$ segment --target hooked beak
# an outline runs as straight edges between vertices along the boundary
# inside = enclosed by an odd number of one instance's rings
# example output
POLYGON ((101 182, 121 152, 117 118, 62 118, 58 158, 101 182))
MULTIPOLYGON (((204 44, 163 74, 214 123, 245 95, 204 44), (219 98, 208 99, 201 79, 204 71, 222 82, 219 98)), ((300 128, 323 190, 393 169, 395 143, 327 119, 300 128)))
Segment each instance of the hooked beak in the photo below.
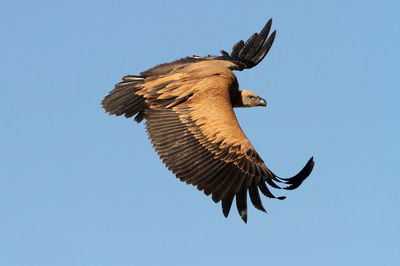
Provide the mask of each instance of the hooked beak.
POLYGON ((260 97, 258 97, 258 106, 262 106, 266 107, 267 105, 267 104, 266 100, 260 97))

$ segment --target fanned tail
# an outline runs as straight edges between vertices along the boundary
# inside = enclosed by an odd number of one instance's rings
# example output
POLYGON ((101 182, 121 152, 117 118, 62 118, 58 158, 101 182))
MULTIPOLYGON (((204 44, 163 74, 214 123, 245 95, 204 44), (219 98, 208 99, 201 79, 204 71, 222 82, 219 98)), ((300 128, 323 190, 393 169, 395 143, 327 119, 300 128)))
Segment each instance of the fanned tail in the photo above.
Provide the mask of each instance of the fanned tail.
POLYGON ((143 111, 147 106, 143 97, 134 93, 138 91, 142 88, 141 85, 144 81, 144 78, 140 76, 134 76, 130 75, 124 77, 122 82, 118 83, 112 91, 106 96, 102 102, 103 108, 112 115, 120 116, 121 115, 125 115, 125 117, 129 118, 136 115, 135 120, 138 123, 142 121, 143 117, 143 111))

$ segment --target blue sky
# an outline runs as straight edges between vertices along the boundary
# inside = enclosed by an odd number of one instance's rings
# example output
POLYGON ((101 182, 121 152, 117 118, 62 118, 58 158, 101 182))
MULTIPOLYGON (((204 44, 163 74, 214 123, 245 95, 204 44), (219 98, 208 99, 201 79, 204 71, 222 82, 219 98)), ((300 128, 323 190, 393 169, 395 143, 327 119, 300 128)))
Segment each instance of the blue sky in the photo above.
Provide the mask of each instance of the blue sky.
POLYGON ((400 96, 400 4, 396 1, 233 1, 206 1, 3 1, 0 5, 0 95, 1 103, 0 174, 0 265, 97 265, 400 265, 399 205, 400 201, 400 109, 398 103, 400 96), (300 170, 311 155, 317 161, 313 172, 298 190, 287 192, 285 201, 262 200, 269 214, 261 213, 251 206, 247 225, 242 222, 234 206, 228 219, 223 217, 220 206, 195 188, 179 182, 162 164, 153 150, 142 125, 126 119, 107 116, 100 107, 101 100, 124 75, 137 73, 158 64, 189 55, 217 54, 220 49, 230 50, 233 44, 259 31, 271 16, 278 34, 269 55, 255 68, 237 74, 240 86, 256 92, 268 101, 268 107, 236 110, 241 126, 268 166, 280 176, 290 176, 300 170))

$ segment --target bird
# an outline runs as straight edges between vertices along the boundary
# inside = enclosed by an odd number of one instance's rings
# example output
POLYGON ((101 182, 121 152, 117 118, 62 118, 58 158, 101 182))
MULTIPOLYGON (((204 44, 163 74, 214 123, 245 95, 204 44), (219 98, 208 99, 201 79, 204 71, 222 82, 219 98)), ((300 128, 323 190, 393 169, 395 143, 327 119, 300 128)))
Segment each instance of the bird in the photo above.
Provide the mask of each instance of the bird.
POLYGON ((247 203, 248 195, 253 206, 261 211, 266 212, 261 199, 259 191, 266 197, 282 200, 285 196, 275 196, 269 188, 289 190, 297 189, 310 174, 314 166, 314 161, 312 156, 301 171, 293 177, 287 178, 278 177, 266 165, 242 130, 232 108, 266 106, 266 100, 249 90, 240 90, 236 76, 233 72, 253 68, 261 62, 270 50, 276 35, 276 29, 270 35, 272 19, 269 20, 259 33, 254 33, 245 43, 242 39, 234 45, 230 53, 221 50, 220 55, 196 56, 189 56, 167 63, 160 64, 137 75, 126 75, 102 101, 102 107, 111 115, 133 117, 137 124, 145 120, 146 130, 153 146, 164 164, 180 180, 196 187, 216 203, 221 202, 223 216, 228 217, 234 199, 238 212, 243 221, 247 223, 248 210, 247 203))

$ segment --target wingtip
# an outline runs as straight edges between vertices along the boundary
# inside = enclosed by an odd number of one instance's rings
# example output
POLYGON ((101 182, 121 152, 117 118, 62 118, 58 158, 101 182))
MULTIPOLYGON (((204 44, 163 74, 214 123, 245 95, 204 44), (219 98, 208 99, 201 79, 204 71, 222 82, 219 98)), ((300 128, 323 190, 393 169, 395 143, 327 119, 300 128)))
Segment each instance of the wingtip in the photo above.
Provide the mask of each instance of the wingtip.
POLYGON ((223 214, 227 219, 228 215, 229 215, 233 200, 234 197, 230 195, 231 196, 227 196, 221 200, 221 205, 223 213, 223 214))
POLYGON ((270 18, 267 22, 265 27, 267 27, 268 25, 268 27, 272 26, 272 24, 273 18, 270 18))
POLYGON ((253 63, 253 67, 259 64, 264 58, 268 53, 273 43, 276 36, 276 30, 275 30, 269 35, 268 39, 265 40, 262 45, 259 49, 257 53, 254 55, 252 59, 253 63))
POLYGON ((271 38, 272 43, 273 42, 276 36, 276 32, 278 31, 274 30, 271 34, 269 38, 271 38))
MULTIPOLYGON (((313 157, 311 157, 303 168, 295 176, 288 178, 283 178, 275 176, 276 181, 287 185, 289 186, 283 187, 279 187, 286 190, 293 190, 299 187, 303 182, 311 173, 313 169, 314 165, 314 161, 313 157)), ((269 182, 270 185, 274 183, 269 182)))
POLYGON ((259 206, 257 209, 263 212, 267 213, 267 212, 264 207, 265 206, 259 206))
POLYGON ((314 161, 313 157, 311 157, 301 171, 295 176, 286 180, 290 182, 291 184, 289 187, 283 188, 287 190, 291 190, 295 189, 300 186, 305 179, 310 175, 313 169, 314 165, 314 161))
POLYGON ((306 165, 306 167, 310 169, 310 174, 313 169, 315 164, 315 163, 313 155, 309 160, 306 165))
POLYGON ((240 214, 241 217, 243 221, 247 224, 247 212, 246 211, 242 211, 240 214))

